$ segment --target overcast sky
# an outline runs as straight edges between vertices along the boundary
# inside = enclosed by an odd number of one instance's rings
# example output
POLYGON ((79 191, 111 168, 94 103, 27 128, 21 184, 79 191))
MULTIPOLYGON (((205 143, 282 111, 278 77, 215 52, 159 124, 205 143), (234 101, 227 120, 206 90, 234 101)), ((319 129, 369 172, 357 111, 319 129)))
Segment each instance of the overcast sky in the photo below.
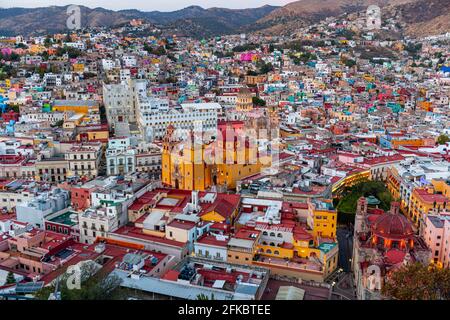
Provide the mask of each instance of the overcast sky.
POLYGON ((62 6, 60 5, 75 4, 84 5, 91 8, 100 7, 117 10, 124 9, 137 9, 147 11, 159 10, 162 11, 170 11, 180 9, 192 5, 198 5, 205 8, 216 7, 239 8, 250 8, 262 6, 267 4, 274 5, 283 5, 296 0, 131 0, 127 1, 119 0, 61 0, 57 1, 43 0, 0 0, 0 7, 40 7, 52 5, 62 6))

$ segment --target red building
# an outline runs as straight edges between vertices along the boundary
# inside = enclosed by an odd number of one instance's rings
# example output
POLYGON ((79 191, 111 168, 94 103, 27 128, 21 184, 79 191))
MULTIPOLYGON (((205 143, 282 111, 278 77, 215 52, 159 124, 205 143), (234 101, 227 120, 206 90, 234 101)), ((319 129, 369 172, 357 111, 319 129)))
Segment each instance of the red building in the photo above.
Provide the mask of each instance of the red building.
POLYGON ((71 198, 71 205, 74 210, 78 211, 82 211, 90 207, 91 203, 91 194, 97 187, 85 187, 82 183, 76 184, 71 184, 66 182, 59 185, 59 187, 70 192, 71 198))
POLYGON ((9 111, 2 114, 2 118, 4 123, 8 123, 12 120, 14 120, 16 123, 19 119, 19 113, 15 112, 12 110, 9 111))

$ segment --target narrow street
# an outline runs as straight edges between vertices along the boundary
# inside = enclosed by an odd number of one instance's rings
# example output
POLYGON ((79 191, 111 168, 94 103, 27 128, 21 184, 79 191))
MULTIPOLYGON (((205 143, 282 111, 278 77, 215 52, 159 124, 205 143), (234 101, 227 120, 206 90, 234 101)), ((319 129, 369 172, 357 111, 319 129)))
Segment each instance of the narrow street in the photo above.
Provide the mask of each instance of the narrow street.
POLYGON ((351 232, 347 227, 338 227, 336 233, 339 249, 339 259, 338 264, 339 268, 342 268, 344 272, 351 272, 351 262, 353 246, 353 236, 351 232))
POLYGON ((329 280, 332 281, 333 287, 332 299, 347 300, 351 300, 355 299, 354 291, 353 286, 353 275, 351 271, 351 262, 353 246, 353 235, 351 230, 347 227, 337 227, 337 236, 339 248, 339 253, 338 270, 336 274, 329 280))

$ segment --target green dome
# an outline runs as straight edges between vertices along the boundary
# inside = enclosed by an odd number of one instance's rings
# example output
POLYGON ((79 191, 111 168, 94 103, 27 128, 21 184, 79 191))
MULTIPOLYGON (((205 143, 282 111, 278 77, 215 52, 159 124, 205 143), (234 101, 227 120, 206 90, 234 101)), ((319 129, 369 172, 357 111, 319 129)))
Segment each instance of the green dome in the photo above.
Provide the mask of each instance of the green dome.
POLYGON ((377 205, 381 203, 380 200, 379 200, 375 197, 371 195, 372 196, 366 197, 366 198, 368 205, 377 205))

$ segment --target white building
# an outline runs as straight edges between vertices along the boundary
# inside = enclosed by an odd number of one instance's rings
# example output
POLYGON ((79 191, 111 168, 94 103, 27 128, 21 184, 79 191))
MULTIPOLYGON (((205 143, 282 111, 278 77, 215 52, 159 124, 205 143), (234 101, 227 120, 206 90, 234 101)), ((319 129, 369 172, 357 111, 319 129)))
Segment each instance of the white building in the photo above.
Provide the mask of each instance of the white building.
POLYGON ((48 215, 64 209, 68 207, 70 202, 69 198, 69 192, 65 190, 58 188, 54 188, 51 192, 47 193, 43 193, 28 202, 17 204, 16 208, 17 218, 18 221, 31 224, 39 228, 43 228, 44 224, 44 218, 48 215))
POLYGON ((61 86, 62 84, 62 77, 60 74, 46 73, 45 73, 43 78, 43 82, 44 86, 61 86))
POLYGON ((220 104, 216 103, 204 103, 182 104, 182 109, 178 110, 173 108, 169 108, 169 104, 167 100, 155 98, 147 97, 139 99, 138 104, 138 123, 143 134, 148 140, 161 139, 165 136, 166 132, 167 126, 171 124, 176 128, 178 136, 185 136, 187 132, 196 128, 202 128, 202 131, 206 131, 217 130, 218 113, 220 112, 221 108, 220 104))
POLYGON ((127 173, 131 173, 136 171, 136 156, 137 150, 131 146, 130 142, 130 138, 120 138, 116 139, 110 139, 108 143, 108 148, 106 151, 107 173, 109 175, 122 175, 127 173))
POLYGON ((96 143, 87 143, 75 145, 68 150, 65 154, 65 160, 67 160, 69 165, 68 176, 78 176, 95 177, 98 175, 98 171, 100 163, 102 150, 102 146, 101 142, 96 143))
POLYGON ((123 56, 122 58, 123 66, 126 67, 134 67, 138 64, 137 63, 136 57, 132 56, 123 56))
POLYGON ((127 80, 122 82, 119 84, 111 84, 103 86, 103 99, 106 111, 108 122, 110 127, 115 127, 116 123, 125 123, 136 122, 136 107, 137 99, 141 96, 146 96, 146 88, 147 84, 145 80, 127 80))
POLYGON ((108 232, 116 230, 119 226, 119 221, 115 212, 109 212, 111 208, 103 207, 99 209, 88 209, 84 212, 79 214, 80 242, 83 243, 90 244, 94 243, 97 237, 106 237, 108 232))

